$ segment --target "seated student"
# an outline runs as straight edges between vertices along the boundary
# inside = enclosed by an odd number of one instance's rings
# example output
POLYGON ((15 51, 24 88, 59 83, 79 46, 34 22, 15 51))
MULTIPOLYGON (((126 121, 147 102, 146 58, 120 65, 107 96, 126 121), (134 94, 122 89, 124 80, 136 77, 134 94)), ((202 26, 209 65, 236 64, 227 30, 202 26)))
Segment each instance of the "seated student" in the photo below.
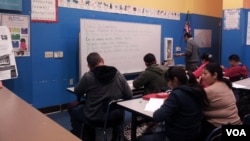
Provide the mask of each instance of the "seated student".
POLYGON ((238 114, 238 110, 236 104, 236 100, 232 90, 232 85, 231 81, 223 77, 223 74, 222 69, 220 65, 216 63, 208 63, 203 70, 202 79, 208 86, 205 89, 208 98, 209 104, 207 105, 209 106, 204 109, 204 118, 202 134, 202 138, 206 137, 213 129, 222 125, 229 124, 234 125, 238 125, 242 123, 238 114))
POLYGON ((193 72, 194 76, 197 78, 199 78, 202 74, 202 72, 204 68, 208 63, 213 62, 215 61, 213 60, 212 56, 213 58, 212 54, 207 53, 203 53, 201 57, 202 64, 194 71, 193 72))
POLYGON ((165 75, 165 79, 167 80, 167 84, 172 91, 168 98, 160 108, 153 113, 153 119, 158 122, 165 121, 166 126, 165 127, 166 134, 167 138, 171 141, 195 141, 199 138, 201 127, 201 123, 203 115, 202 111, 207 104, 207 100, 205 91, 202 87, 196 80, 192 72, 187 72, 182 68, 175 66, 174 67, 170 67, 167 71, 165 75))
MULTIPOLYGON (((103 123, 105 115, 104 108, 104 103, 107 99, 111 100, 120 99, 128 99, 132 98, 132 91, 129 86, 125 78, 115 67, 109 66, 104 65, 104 60, 98 53, 94 52, 87 55, 87 60, 88 66, 90 70, 84 74, 79 82, 76 86, 74 90, 75 94, 79 96, 85 95, 86 100, 84 104, 78 105, 70 109, 69 108, 70 119, 72 128, 72 133, 80 138, 81 132, 82 123, 85 123, 84 127, 88 128, 86 131, 88 137, 84 137, 84 140, 93 141, 95 140, 95 129, 88 127, 88 123, 103 123)), ((109 120, 113 122, 122 121, 124 115, 124 111, 120 109, 110 111, 109 120)), ((118 132, 115 129, 114 132, 118 132)), ((111 140, 115 141, 116 139, 111 140)))
POLYGON ((164 73, 165 73, 167 69, 165 66, 158 64, 157 64, 155 56, 151 53, 149 53, 144 56, 144 60, 146 67, 145 71, 142 72, 139 76, 134 79, 133 83, 133 87, 136 88, 144 87, 144 94, 155 93, 164 91, 167 89, 166 82, 164 78, 164 73))
POLYGON ((206 87, 206 84, 204 84, 201 78, 202 73, 204 68, 208 63, 213 62, 214 62, 213 57, 212 59, 212 54, 207 53, 203 53, 202 57, 201 55, 202 64, 194 71, 193 72, 194 75, 197 79, 200 84, 204 87, 206 87))
POLYGON ((229 77, 229 78, 232 82, 247 78, 249 74, 247 67, 240 62, 240 58, 237 54, 233 54, 231 55, 230 55, 228 59, 229 59, 230 66, 229 68, 225 68, 222 66, 224 72, 224 76, 229 77))

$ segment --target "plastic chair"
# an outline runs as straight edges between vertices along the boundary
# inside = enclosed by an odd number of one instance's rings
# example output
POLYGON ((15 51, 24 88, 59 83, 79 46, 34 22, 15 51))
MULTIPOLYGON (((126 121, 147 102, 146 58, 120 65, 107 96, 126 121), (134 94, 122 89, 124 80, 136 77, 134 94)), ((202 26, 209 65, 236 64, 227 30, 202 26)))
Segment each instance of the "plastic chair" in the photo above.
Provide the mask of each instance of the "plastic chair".
POLYGON ((84 119, 84 121, 82 125, 81 138, 82 140, 84 137, 84 130, 88 130, 88 128, 90 128, 102 130, 103 136, 103 141, 107 141, 107 130, 108 128, 112 128, 113 129, 112 136, 112 141, 116 141, 117 137, 119 141, 121 140, 121 131, 122 126, 123 118, 116 121, 117 122, 111 121, 113 122, 109 121, 109 115, 112 110, 115 109, 115 106, 118 101, 123 101, 120 99, 116 100, 112 100, 108 102, 105 102, 104 100, 104 105, 106 105, 103 110, 104 110, 105 114, 105 120, 100 123, 93 121, 89 121, 91 120, 84 119), (85 128, 86 126, 87 124, 87 128, 85 128), (109 104, 106 104, 107 103, 109 104))
POLYGON ((205 141, 221 141, 222 135, 222 126, 218 127, 212 130, 206 138, 205 141))

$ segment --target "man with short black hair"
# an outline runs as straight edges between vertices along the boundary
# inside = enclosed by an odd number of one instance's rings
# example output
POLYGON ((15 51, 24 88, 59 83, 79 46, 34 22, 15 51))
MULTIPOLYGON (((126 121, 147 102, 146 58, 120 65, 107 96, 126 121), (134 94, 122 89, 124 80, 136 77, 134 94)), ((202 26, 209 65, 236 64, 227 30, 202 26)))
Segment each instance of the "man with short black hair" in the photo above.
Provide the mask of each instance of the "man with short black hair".
POLYGON ((229 68, 225 68, 222 66, 224 72, 224 76, 229 77, 229 78, 232 82, 247 78, 248 78, 249 73, 247 67, 241 63, 240 58, 237 54, 231 54, 228 59, 229 59, 230 68, 229 66, 229 68))
POLYGON ((184 39, 186 43, 186 45, 185 52, 183 53, 178 53, 173 56, 179 57, 180 56, 185 56, 185 69, 192 72, 198 68, 200 61, 199 55, 200 57, 199 47, 197 43, 196 43, 192 37, 193 36, 189 33, 185 33, 184 35, 184 39))
MULTIPOLYGON (((132 91, 129 86, 125 78, 116 68, 112 66, 108 66, 104 65, 104 61, 102 57, 96 52, 91 52, 87 57, 88 66, 90 70, 83 75, 79 82, 74 89, 74 93, 78 96, 82 96, 86 95, 85 98, 86 99, 84 104, 80 104, 74 107, 69 109, 70 119, 72 128, 72 133, 80 137, 82 124, 85 123, 84 127, 89 129, 86 130, 88 138, 86 140, 84 136, 84 140, 91 141, 95 141, 95 129, 94 129, 87 125, 90 123, 103 125, 105 116, 104 108, 105 104, 105 101, 111 100, 124 99, 128 99, 132 98, 132 91)), ((124 110, 120 109, 116 109, 111 111, 108 117, 109 122, 114 123, 121 121, 123 121, 124 114, 124 110)), ((115 130, 112 132, 120 132, 115 130)), ((112 141, 116 141, 116 139, 112 139, 112 141)))
POLYGON ((134 88, 137 88, 144 87, 144 94, 155 93, 165 91, 167 88, 167 84, 164 78, 164 75, 167 69, 165 66, 158 64, 157 63, 155 56, 151 53, 149 53, 145 55, 143 59, 146 66, 146 68, 139 76, 134 79, 133 84, 134 88))

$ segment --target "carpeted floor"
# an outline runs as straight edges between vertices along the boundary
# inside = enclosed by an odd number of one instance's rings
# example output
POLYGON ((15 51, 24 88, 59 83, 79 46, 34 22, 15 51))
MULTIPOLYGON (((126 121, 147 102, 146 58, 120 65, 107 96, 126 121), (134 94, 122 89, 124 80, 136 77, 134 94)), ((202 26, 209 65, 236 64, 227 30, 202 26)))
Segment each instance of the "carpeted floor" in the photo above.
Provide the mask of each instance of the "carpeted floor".
MULTIPOLYGON (((59 112, 51 113, 47 114, 47 116, 56 122, 70 132, 71 128, 70 122, 70 118, 68 112, 66 111, 61 111, 63 112, 59 112)), ((101 130, 97 130, 96 135, 97 135, 96 140, 97 141, 103 141, 103 137, 102 132, 101 130)), ((111 130, 108 130, 108 139, 112 138, 111 137, 111 130)))
POLYGON ((67 111, 60 111, 62 112, 58 111, 60 112, 50 113, 46 115, 51 118, 53 120, 59 124, 67 130, 70 131, 71 129, 70 120, 69 115, 67 111))
MULTIPOLYGON (((58 112, 52 113, 47 114, 47 116, 70 132, 71 128, 70 122, 70 118, 68 112, 66 111, 62 111, 58 112)), ((162 136, 156 136, 148 135, 150 136, 146 136, 140 139, 140 141, 160 141, 162 140, 162 136)), ((103 141, 103 136, 101 130, 97 130, 97 134, 96 141, 103 141)), ((127 112, 124 114, 126 115, 124 121, 125 124, 129 122, 131 118, 131 113, 127 112)), ((111 130, 112 132, 111 128, 109 131, 108 129, 108 140, 110 140, 111 136, 111 130)))

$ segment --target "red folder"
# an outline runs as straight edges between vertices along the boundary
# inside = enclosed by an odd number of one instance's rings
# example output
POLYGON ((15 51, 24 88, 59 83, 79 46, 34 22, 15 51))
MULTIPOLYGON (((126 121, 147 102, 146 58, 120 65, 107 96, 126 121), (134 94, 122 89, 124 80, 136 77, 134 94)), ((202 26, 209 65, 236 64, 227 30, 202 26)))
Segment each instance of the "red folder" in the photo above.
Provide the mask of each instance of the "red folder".
POLYGON ((144 95, 142 98, 145 100, 149 100, 151 98, 158 98, 167 99, 169 95, 170 94, 166 92, 163 92, 159 93, 155 93, 144 95))

